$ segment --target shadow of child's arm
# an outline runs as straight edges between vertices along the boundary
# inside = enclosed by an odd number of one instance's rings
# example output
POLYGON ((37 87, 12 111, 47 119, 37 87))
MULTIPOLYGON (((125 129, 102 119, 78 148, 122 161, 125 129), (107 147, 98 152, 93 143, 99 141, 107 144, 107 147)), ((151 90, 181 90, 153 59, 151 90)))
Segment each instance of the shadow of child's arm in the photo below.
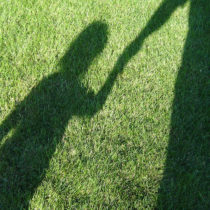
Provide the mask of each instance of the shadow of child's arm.
POLYGON ((165 0, 160 6, 148 22, 146 26, 142 31, 125 49, 118 59, 112 71, 108 77, 104 85, 103 86, 94 98, 96 105, 95 109, 93 114, 94 114, 100 110, 103 106, 109 94, 110 93, 115 81, 120 73, 122 73, 124 68, 132 57, 135 56, 140 49, 145 39, 150 35, 157 30, 168 20, 175 9, 179 6, 186 2, 186 0, 165 0))

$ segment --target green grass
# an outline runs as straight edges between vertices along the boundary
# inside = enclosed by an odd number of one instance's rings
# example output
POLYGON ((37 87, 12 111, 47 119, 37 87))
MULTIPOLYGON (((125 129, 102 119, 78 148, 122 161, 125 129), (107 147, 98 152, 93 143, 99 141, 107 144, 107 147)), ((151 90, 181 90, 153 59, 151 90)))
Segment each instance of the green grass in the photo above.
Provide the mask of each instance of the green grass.
POLYGON ((209 209, 209 168, 208 164, 209 138, 208 126, 210 51, 210 6, 206 0, 195 1, 165 0, 122 0, 118 1, 106 0, 47 0, 21 0, 13 1, 1 0, 0 5, 0 181, 0 209, 156 209, 209 209))

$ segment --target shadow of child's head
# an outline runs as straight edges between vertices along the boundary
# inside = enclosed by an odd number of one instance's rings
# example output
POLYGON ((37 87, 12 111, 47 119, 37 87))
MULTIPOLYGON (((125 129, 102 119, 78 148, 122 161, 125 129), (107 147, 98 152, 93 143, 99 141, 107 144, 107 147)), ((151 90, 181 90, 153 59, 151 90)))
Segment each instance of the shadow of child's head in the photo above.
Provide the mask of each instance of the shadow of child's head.
POLYGON ((104 49, 105 45, 107 42, 107 25, 104 23, 98 22, 94 22, 91 24, 81 32, 72 44, 71 44, 69 49, 64 56, 61 61, 61 64, 62 72, 68 75, 69 76, 79 76, 80 74, 84 74, 95 57, 104 49))

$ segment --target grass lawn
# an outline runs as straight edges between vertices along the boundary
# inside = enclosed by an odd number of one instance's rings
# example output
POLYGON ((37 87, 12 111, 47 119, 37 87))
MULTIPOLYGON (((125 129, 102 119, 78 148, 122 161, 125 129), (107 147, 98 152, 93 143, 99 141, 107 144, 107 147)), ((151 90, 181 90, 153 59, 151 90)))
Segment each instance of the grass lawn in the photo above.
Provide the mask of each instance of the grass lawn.
POLYGON ((210 209, 209 178, 210 168, 208 163, 209 153, 209 94, 210 46, 210 5, 207 0, 76 0, 15 0, 0 0, 0 7, 0 209, 210 209))

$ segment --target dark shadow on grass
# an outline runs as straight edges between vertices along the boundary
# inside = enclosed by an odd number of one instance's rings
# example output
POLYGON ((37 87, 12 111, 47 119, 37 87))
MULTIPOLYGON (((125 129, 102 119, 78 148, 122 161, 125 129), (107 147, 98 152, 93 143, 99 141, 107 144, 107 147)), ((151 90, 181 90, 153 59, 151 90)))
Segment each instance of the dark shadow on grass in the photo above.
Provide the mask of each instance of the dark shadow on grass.
POLYGON ((205 0, 190 0, 189 29, 185 43, 183 56, 181 66, 179 70, 175 86, 175 97, 173 103, 173 109, 171 119, 171 127, 167 158, 165 166, 164 176, 161 183, 159 192, 157 209, 210 209, 209 196, 210 184, 208 180, 210 172, 208 163, 209 151, 209 127, 207 122, 209 117, 209 87, 210 53, 210 2, 205 0))
MULTIPOLYGON (((209 116, 207 110, 209 106, 208 95, 208 79, 210 64, 210 51, 209 47, 210 39, 210 4, 205 0, 190 0, 189 26, 189 30, 186 41, 181 67, 179 70, 175 86, 175 95, 171 120, 171 129, 166 163, 163 178, 160 184, 160 188, 158 194, 157 209, 206 209, 209 207, 208 192, 209 183, 207 183, 209 172, 209 168, 207 165, 208 152, 209 144, 207 140, 209 134, 207 127, 207 120, 209 116)), ((160 6, 151 18, 146 26, 136 38, 122 53, 108 78, 104 87, 109 92, 118 74, 122 73, 124 68, 129 61, 140 49, 145 39, 154 32, 160 29, 163 24, 165 24, 170 17, 177 8, 187 2, 187 0, 165 0, 160 6)), ((136 201, 130 198, 131 208, 136 201)), ((137 194, 134 199, 140 198, 137 194)))
MULTIPOLYGON (((185 45, 181 68, 179 70, 175 86, 175 95, 171 120, 171 129, 167 157, 163 179, 160 184, 160 188, 158 194, 157 209, 209 209, 209 183, 207 182, 209 174, 209 168, 207 164, 209 143, 207 139, 209 135, 207 127, 209 101, 207 96, 209 89, 208 80, 210 64, 210 4, 205 0, 190 0, 189 29, 185 45)), ((116 78, 118 74, 122 72, 125 66, 129 61, 140 49, 145 39, 154 32, 158 30, 170 17, 175 10, 180 6, 184 4, 188 0, 165 0, 160 6, 151 18, 146 26, 133 42, 127 47, 119 58, 112 73, 110 74, 109 79, 111 81, 116 78)), ((131 199, 130 202, 134 204, 136 201, 131 199)))
MULTIPOLYGON (((85 72, 95 56, 102 51, 106 40, 106 26, 99 24, 94 24, 84 31, 72 45, 69 51, 62 61, 63 71, 50 76, 42 81, 2 124, 0 128, 2 137, 12 128, 16 127, 15 135, 2 146, 0 153, 1 162, 0 193, 1 205, 8 204, 12 206, 26 206, 34 191, 41 181, 57 144, 61 139, 68 121, 72 115, 91 116, 102 108, 118 74, 122 73, 125 66, 129 61, 140 49, 145 39, 163 25, 177 8, 188 0, 165 0, 151 18, 147 25, 136 38, 123 52, 101 90, 95 95, 82 86, 79 80, 81 72, 85 72)), ((208 194, 207 176, 209 172, 207 166, 208 134, 207 126, 208 108, 207 93, 207 75, 209 71, 209 12, 208 0, 191 0, 189 23, 189 31, 184 51, 182 65, 179 71, 175 87, 175 96, 171 121, 171 130, 164 176, 160 186, 157 205, 157 209, 207 209, 208 202, 207 198, 208 194)), ((136 203, 131 198, 130 203, 136 203)), ((134 199, 139 199, 137 194, 134 199)))
POLYGON ((87 71, 91 63, 96 56, 101 53, 104 48, 107 41, 107 25, 99 22, 94 22, 85 29, 76 39, 71 45, 68 51, 60 62, 61 66, 61 71, 53 74, 43 79, 30 93, 14 110, 3 122, 0 127, 0 141, 12 128, 16 128, 14 134, 4 143, 0 149, 0 209, 16 209, 27 208, 30 200, 45 175, 45 172, 49 165, 49 162, 56 148, 56 146, 61 140, 65 131, 66 126, 69 120, 73 115, 82 116, 92 116, 101 109, 109 93, 104 91, 105 87, 96 95, 81 84, 81 79, 87 71))

